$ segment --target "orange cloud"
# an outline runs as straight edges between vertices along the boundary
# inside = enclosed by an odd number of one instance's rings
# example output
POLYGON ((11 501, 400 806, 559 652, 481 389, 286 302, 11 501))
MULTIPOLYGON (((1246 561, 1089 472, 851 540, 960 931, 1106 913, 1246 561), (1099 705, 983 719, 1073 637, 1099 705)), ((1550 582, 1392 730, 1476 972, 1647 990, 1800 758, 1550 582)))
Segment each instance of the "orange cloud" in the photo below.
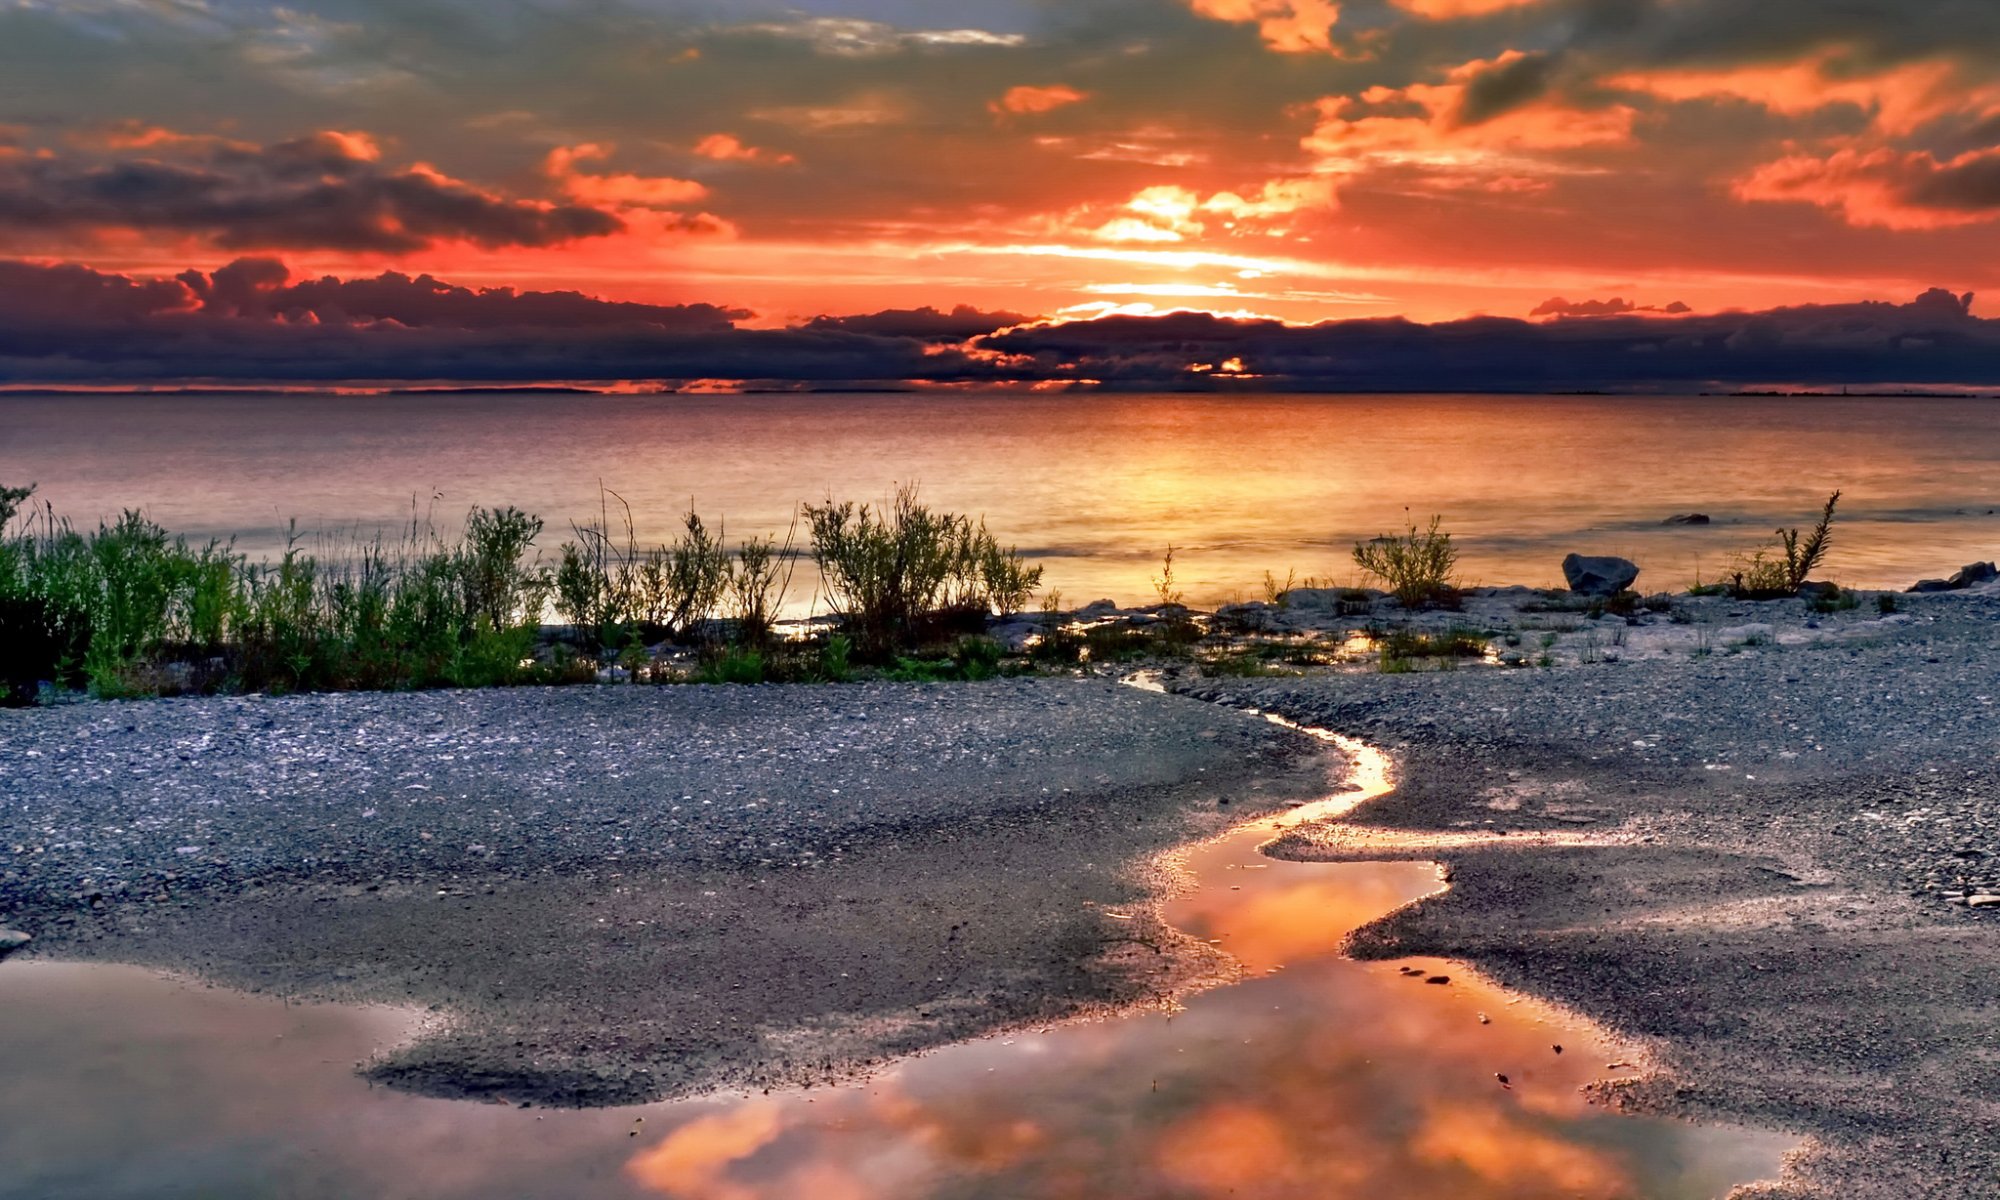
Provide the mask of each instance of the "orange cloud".
POLYGON ((1544 1134, 1501 1110, 1468 1104, 1438 1104, 1429 1111, 1424 1127, 1414 1136, 1412 1148, 1421 1159, 1461 1166, 1488 1183, 1513 1188, 1528 1186, 1543 1194, 1588 1195, 1629 1195, 1632 1183, 1610 1158, 1581 1145, 1544 1134))
POLYGON ((1273 49, 1289 53, 1312 52, 1333 52, 1332 30, 1339 20, 1340 8, 1336 0, 1191 0, 1193 10, 1197 15, 1235 23, 1256 23, 1266 43, 1273 49))
POLYGON ((716 1116, 699 1119, 675 1131, 657 1146, 630 1160, 626 1171, 642 1185, 671 1197, 685 1197, 691 1200, 757 1200, 761 1190, 734 1183, 727 1178, 732 1167, 778 1139, 784 1127, 777 1105, 750 1103, 716 1116))
POLYGON ((599 206, 668 209, 703 200, 709 190, 698 182, 667 177, 648 177, 629 173, 607 174, 585 174, 576 169, 580 163, 608 159, 611 147, 594 144, 585 144, 573 147, 559 147, 549 153, 544 164, 544 172, 559 184, 566 195, 580 202, 599 206))
POLYGON ((1735 185, 1734 194, 1745 201, 1801 201, 1840 213, 1848 224, 1900 230, 1939 229, 2000 220, 2000 150, 1975 151, 1944 161, 1925 151, 1907 152, 1884 148, 1866 152, 1846 148, 1825 157, 1791 155, 1761 167, 1735 185))
POLYGON ((1852 105, 1869 113, 1874 130, 1892 136, 1906 134, 1939 117, 1954 114, 2000 114, 2000 84, 1968 85, 1955 65, 1942 61, 1909 63, 1886 71, 1856 71, 1843 52, 1829 51, 1815 57, 1791 63, 1709 71, 1693 70, 1634 72, 1608 78, 1607 85, 1647 93, 1676 101, 1728 98, 1749 102, 1786 116, 1806 115, 1834 105, 1852 105))
POLYGON ((789 154, 775 154, 764 149, 746 144, 733 134, 717 133, 701 139, 692 149, 697 156, 720 162, 765 162, 782 165, 796 162, 795 157, 789 154))
POLYGON ((1277 235, 1286 232, 1284 219, 1302 211, 1333 209, 1338 203, 1333 179, 1309 176, 1268 181, 1248 194, 1225 190, 1208 195, 1178 185, 1163 185, 1142 189, 1107 218, 1089 206, 1072 213, 1066 224, 1085 226, 1092 237, 1100 241, 1126 243, 1176 243, 1212 233, 1277 235))
POLYGON ((1044 113, 1089 99, 1089 94, 1065 85, 1056 85, 1043 87, 1023 85, 1011 88, 999 99, 989 104, 989 110, 998 115, 1023 115, 1044 113))
POLYGON ((1543 0, 1391 0, 1398 8, 1429 20, 1446 20, 1487 15, 1496 12, 1541 3, 1543 0))
POLYGON ((1292 1173, 1290 1166, 1297 1159, 1284 1125, 1274 1115, 1246 1105, 1226 1104, 1201 1112, 1160 1139, 1160 1171, 1176 1184, 1214 1194, 1252 1190, 1292 1173))
POLYGON ((1491 60, 1475 60, 1451 70, 1445 83, 1416 83, 1402 88, 1374 87, 1356 96, 1327 97, 1318 102, 1320 122, 1302 144, 1335 169, 1356 169, 1368 159, 1460 169, 1502 166, 1518 174, 1524 164, 1507 152, 1559 150, 1630 143, 1637 111, 1624 104, 1592 109, 1574 108, 1551 96, 1534 98, 1473 123, 1464 118, 1468 89, 1480 75, 1521 62, 1524 56, 1511 50, 1491 60))

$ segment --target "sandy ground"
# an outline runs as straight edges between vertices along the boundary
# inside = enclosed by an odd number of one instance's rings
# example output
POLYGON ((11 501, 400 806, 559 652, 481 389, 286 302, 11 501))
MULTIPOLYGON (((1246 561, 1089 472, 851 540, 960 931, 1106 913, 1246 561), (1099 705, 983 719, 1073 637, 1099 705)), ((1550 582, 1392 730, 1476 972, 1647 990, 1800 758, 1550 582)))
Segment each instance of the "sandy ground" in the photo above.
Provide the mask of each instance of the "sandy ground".
POLYGON ((0 713, 0 925, 33 933, 32 954, 170 966, 244 988, 301 996, 418 1004, 438 1010, 438 1030, 373 1071, 382 1080, 428 1093, 562 1104, 626 1103, 725 1087, 765 1087, 839 1079, 881 1059, 1016 1024, 1053 1020, 1156 997, 1219 964, 1102 911, 1144 900, 1151 882, 1134 866, 1250 813, 1324 792, 1330 764, 1309 740, 1228 712, 1105 682, 1076 680, 923 687, 639 688, 170 701, 0 713))

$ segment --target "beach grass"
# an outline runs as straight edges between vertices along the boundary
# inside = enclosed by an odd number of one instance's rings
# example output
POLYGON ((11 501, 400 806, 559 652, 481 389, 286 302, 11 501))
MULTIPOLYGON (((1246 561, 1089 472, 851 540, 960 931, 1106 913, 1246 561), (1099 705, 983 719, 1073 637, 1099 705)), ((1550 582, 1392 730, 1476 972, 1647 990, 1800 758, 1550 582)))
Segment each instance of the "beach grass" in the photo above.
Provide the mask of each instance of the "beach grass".
POLYGON ((453 536, 419 512, 394 536, 306 539, 293 525, 281 556, 253 563, 226 541, 190 542, 134 510, 87 530, 32 502, 33 488, 0 490, 0 701, 26 705, 47 692, 80 692, 106 699, 186 693, 425 689, 628 680, 752 683, 773 679, 843 681, 864 664, 895 674, 984 679, 1000 672, 998 651, 963 635, 984 633, 988 616, 1019 611, 1039 588, 1041 572, 970 517, 929 509, 907 488, 883 509, 830 502, 803 508, 838 627, 791 646, 774 635, 800 553, 788 536, 727 543, 723 526, 690 511, 672 543, 642 547, 623 499, 606 490, 595 520, 574 523, 551 563, 542 559, 543 519, 514 508, 474 508, 453 536), (696 655, 691 670, 666 670, 655 650, 686 646, 696 655), (566 625, 544 624, 551 608, 566 625))

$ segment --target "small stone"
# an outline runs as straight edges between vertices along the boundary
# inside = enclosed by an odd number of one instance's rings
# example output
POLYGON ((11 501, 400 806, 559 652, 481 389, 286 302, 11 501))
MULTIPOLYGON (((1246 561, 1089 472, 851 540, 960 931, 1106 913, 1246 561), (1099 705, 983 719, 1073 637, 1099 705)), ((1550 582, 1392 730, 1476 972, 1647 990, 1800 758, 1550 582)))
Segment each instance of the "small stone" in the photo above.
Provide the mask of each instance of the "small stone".
POLYGON ((23 948, 33 940, 32 936, 22 931, 7 929, 0 929, 0 958, 4 958, 8 955, 23 948))
POLYGON ((1969 908, 1977 908, 2000 907, 2000 894, 1983 894, 1970 897, 1966 902, 1969 908))

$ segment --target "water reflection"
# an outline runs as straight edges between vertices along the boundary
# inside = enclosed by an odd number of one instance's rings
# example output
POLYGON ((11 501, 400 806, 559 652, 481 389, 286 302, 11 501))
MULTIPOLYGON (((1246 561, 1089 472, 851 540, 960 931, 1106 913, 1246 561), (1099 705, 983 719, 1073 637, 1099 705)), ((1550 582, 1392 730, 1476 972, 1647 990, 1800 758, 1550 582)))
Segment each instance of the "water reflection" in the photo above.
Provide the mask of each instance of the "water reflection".
POLYGON ((1096 1200, 1102 1198, 1329 1200, 1380 1196, 1496 1200, 1573 1196, 1693 1200, 1775 1172, 1788 1138, 1613 1115, 1589 1107, 1578 1088, 1610 1073, 1619 1051, 1588 1029, 1440 962, 1356 964, 1336 955, 1349 930, 1441 888, 1430 864, 1292 864, 1264 858, 1256 849, 1288 824, 1341 811, 1386 785, 1380 757, 1363 757, 1365 788, 1240 830, 1188 853, 1183 864, 1200 887, 1167 909, 1173 926, 1219 944, 1246 968, 1245 981, 1197 996, 1184 1009, 973 1042, 913 1060, 852 1088, 573 1114, 439 1101, 368 1088, 352 1067, 417 1028, 412 1013, 306 1005, 200 988, 129 968, 25 962, 0 967, 0 1197, 480 1197, 650 1197, 654 1200, 1096 1200))
POLYGON ((1430 864, 1290 864, 1256 854, 1281 825, 1321 813, 1305 812, 1249 827, 1186 856, 1199 890, 1168 907, 1170 924, 1223 946, 1252 977, 1195 998, 1179 1014, 1153 1013, 964 1046, 907 1063, 864 1088, 709 1107, 632 1160, 630 1176, 673 1200, 980 1198, 1343 1198, 1713 1197, 1775 1170, 1788 1141, 1767 1134, 1614 1116, 1588 1106, 1579 1089, 1609 1074, 1618 1050, 1592 1031, 1443 963, 1357 964, 1336 957, 1351 930, 1441 888, 1430 864))

